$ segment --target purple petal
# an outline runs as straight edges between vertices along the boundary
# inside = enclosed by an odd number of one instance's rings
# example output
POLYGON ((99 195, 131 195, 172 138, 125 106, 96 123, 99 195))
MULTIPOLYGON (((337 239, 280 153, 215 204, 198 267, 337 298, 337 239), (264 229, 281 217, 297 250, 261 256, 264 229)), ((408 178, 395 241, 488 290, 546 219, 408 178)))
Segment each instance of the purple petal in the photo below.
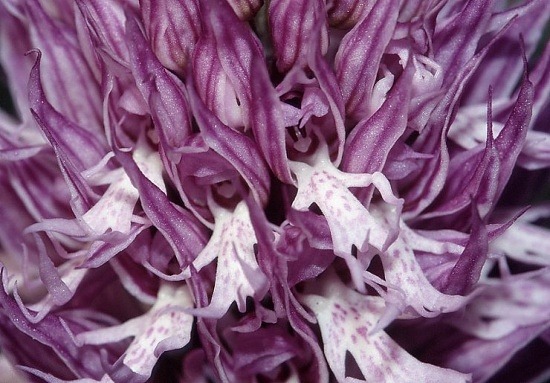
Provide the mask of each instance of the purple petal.
POLYGON ((321 47, 321 53, 326 53, 328 46, 328 37, 326 27, 320 28, 317 25, 325 22, 322 18, 325 5, 323 1, 315 0, 275 0, 269 2, 268 18, 271 35, 275 52, 277 69, 281 72, 286 72, 296 65, 302 67, 306 65, 310 54, 311 40, 322 40, 321 47), (314 36, 319 33, 322 35, 314 36))
POLYGON ((270 182, 269 175, 265 165, 259 160, 261 157, 257 146, 254 141, 245 135, 230 128, 225 125, 213 114, 207 109, 194 93, 193 89, 191 89, 191 106, 198 124, 204 136, 205 142, 217 153, 223 157, 237 170, 247 183, 257 198, 261 203, 265 203, 267 199, 270 182))
MULTIPOLYGON (((106 3, 100 0, 84 1, 78 0, 77 4, 86 24, 86 31, 95 45, 100 48, 114 59, 123 62, 128 61, 128 52, 127 43, 125 37, 125 21, 126 17, 121 3, 106 3)), ((97 57, 91 57, 87 59, 97 64, 97 57)), ((93 52, 89 55, 97 55, 98 53, 92 48, 93 52)))
POLYGON ((206 241, 206 237, 203 228, 191 214, 169 201, 166 195, 163 191, 144 175, 130 155, 117 149, 115 152, 117 160, 122 164, 135 187, 138 189, 143 208, 148 217, 151 221, 163 234, 170 244, 175 253, 180 265, 186 265, 191 262, 204 246, 206 241))
POLYGON ((371 105, 371 96, 381 58, 391 38, 397 20, 399 1, 390 1, 376 2, 373 7, 368 13, 343 39, 335 59, 335 71, 346 106, 346 114, 357 120, 370 116, 373 112, 371 105), (371 36, 376 36, 375 40, 371 36))
POLYGON ((82 321, 80 324, 68 315, 64 317, 51 314, 46 315, 39 323, 30 323, 20 310, 15 301, 6 294, 5 287, 7 281, 5 268, 1 268, 3 286, 0 290, 0 304, 3 308, 0 318, 2 322, 2 328, 12 328, 9 332, 2 331, 2 342, 6 349, 16 353, 21 363, 28 363, 45 371, 50 371, 61 377, 69 379, 77 374, 82 377, 86 377, 99 379, 103 373, 100 359, 99 350, 90 347, 80 348, 76 346, 62 321, 66 321, 73 331, 81 331, 86 322, 82 321))
POLYGON ((234 344, 233 350, 236 356, 234 360, 236 373, 244 379, 261 374, 267 374, 282 367, 283 364, 303 352, 296 340, 282 328, 278 326, 266 326, 254 332, 248 333, 234 333, 229 341, 234 344))
POLYGON ((29 83, 29 101, 33 115, 52 146, 64 171, 73 198, 81 198, 79 210, 86 206, 91 206, 95 194, 91 191, 90 187, 80 173, 100 162, 106 151, 102 142, 95 136, 71 122, 58 112, 46 101, 41 84, 40 69, 40 52, 31 72, 29 83))
POLYGON ((288 183, 293 183, 286 159, 286 152, 281 112, 277 107, 277 97, 268 75, 258 41, 247 26, 237 19, 233 13, 227 10, 228 6, 220 0, 216 0, 217 6, 205 5, 205 13, 207 17, 207 36, 211 35, 216 43, 218 57, 224 70, 232 84, 247 116, 245 120, 245 128, 251 126, 256 141, 270 166, 279 179, 288 183))
POLYGON ((101 101, 98 84, 95 79, 81 53, 74 31, 54 22, 44 11, 38 1, 32 1, 26 3, 26 9, 31 27, 30 31, 33 45, 44 53, 44 69, 49 75, 43 79, 48 99, 56 110, 65 116, 68 120, 81 126, 88 131, 96 133, 101 131, 101 101))
POLYGON ((480 38, 487 28, 491 14, 490 6, 492 2, 491 0, 473 0, 467 2, 460 11, 454 14, 446 19, 442 28, 434 34, 433 41, 433 47, 435 54, 435 61, 443 68, 445 78, 444 83, 449 84, 453 82, 457 76, 463 69, 467 62, 473 58, 480 38))
POLYGON ((488 253, 488 246, 489 248, 487 229, 479 216, 476 208, 472 208, 473 212, 473 219, 472 228, 469 239, 460 257, 455 265, 448 275, 445 286, 442 290, 447 294, 452 295, 460 294, 465 295, 471 292, 479 280, 481 272, 486 260, 488 253))
POLYGON ((498 153, 501 164, 501 170, 498 176, 499 185, 498 190, 498 195, 502 192, 512 172, 514 164, 522 149, 525 139, 531 118, 531 109, 533 102, 534 91, 533 86, 529 79, 525 78, 521 87, 515 104, 502 130, 495 140, 495 146, 498 153))
POLYGON ((372 173, 383 169, 388 155, 400 137, 404 134, 407 123, 407 109, 403 106, 408 104, 410 92, 410 83, 413 72, 409 65, 389 93, 388 97, 377 112, 371 118, 366 118, 359 122, 347 138, 344 155, 341 166, 344 171, 355 173, 372 173))
POLYGON ((191 124, 187 100, 181 88, 173 77, 169 75, 150 49, 136 21, 133 17, 129 17, 126 25, 129 44, 129 52, 132 69, 138 88, 149 105, 151 115, 161 138, 161 142, 165 150, 169 153, 182 148, 191 131, 191 124))
POLYGON ((259 10, 263 6, 264 0, 226 0, 233 10, 236 15, 242 20, 247 20, 252 19, 259 10))
POLYGON ((446 137, 452 123, 454 109, 459 100, 460 93, 486 55, 489 49, 505 32, 510 24, 506 24, 487 45, 464 65, 448 87, 445 95, 441 98, 433 112, 430 126, 425 129, 413 145, 414 150, 435 155, 423 163, 418 172, 424 176, 416 180, 404 196, 406 203, 404 207, 406 217, 416 216, 429 205, 430 205, 440 192, 445 183, 449 165, 449 155, 446 137), (435 131, 430 130, 435 128, 435 131))
POLYGON ((197 49, 193 58, 193 67, 198 69, 193 72, 193 79, 197 92, 207 107, 211 111, 225 124, 236 130, 241 131, 249 125, 246 114, 245 105, 241 105, 241 100, 224 69, 218 56, 215 42, 213 38, 202 38, 197 44, 197 49))
POLYGON ((332 26, 340 28, 350 28, 356 25, 364 15, 368 14, 372 8, 372 4, 368 2, 357 1, 353 0, 333 0, 327 10, 329 23, 332 26))
POLYGON ((287 225, 277 243, 277 250, 291 259, 288 263, 288 283, 291 288, 301 282, 310 279, 314 279, 324 271, 334 260, 335 255, 332 251, 326 250, 325 251, 314 248, 310 243, 301 228, 295 226, 287 225))
POLYGON ((192 56, 195 45, 200 35, 201 31, 198 2, 194 0, 184 2, 169 0, 157 1, 145 0, 140 2, 141 11, 146 33, 152 47, 153 51, 163 66, 181 75, 185 74, 189 60, 192 56))

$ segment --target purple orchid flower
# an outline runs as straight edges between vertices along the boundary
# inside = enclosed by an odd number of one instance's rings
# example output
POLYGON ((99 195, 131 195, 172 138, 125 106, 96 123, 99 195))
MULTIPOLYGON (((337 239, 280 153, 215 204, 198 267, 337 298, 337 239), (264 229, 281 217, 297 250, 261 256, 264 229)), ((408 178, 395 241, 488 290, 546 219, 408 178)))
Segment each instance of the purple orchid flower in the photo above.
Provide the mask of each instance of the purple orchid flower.
POLYGON ((359 1, 355 0, 0 0, 0 381, 65 383, 214 382, 389 382, 542 382, 550 377, 550 124, 550 8, 545 0, 508 1, 472 0, 359 1))

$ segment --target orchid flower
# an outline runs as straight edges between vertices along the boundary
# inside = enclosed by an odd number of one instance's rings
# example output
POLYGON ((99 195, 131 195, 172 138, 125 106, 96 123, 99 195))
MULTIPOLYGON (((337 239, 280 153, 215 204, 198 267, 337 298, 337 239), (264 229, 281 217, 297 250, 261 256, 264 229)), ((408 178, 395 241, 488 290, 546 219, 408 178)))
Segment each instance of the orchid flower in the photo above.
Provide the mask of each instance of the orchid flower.
POLYGON ((549 39, 550 11, 546 0, 397 0, 375 1, 345 0, 0 0, 0 381, 65 383, 162 382, 196 383, 347 382, 544 382, 550 375, 550 47, 549 39))

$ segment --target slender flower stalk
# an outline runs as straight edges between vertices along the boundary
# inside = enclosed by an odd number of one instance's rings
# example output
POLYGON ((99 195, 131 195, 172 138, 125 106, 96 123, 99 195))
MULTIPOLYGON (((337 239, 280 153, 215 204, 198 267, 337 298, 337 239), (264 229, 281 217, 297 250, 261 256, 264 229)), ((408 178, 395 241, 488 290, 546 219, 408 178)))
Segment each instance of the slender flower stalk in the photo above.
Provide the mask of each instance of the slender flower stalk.
POLYGON ((546 0, 504 1, 478 0, 357 1, 353 0, 0 0, 0 382, 182 382, 321 382, 542 382, 550 376, 550 124, 550 47, 548 36, 550 9, 546 0))

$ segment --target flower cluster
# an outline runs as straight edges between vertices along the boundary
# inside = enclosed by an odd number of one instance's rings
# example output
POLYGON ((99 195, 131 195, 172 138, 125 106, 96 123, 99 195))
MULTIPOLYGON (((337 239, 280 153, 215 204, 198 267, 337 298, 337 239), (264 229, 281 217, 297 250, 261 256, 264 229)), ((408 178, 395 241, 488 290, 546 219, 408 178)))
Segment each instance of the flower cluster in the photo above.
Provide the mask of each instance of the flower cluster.
POLYGON ((0 381, 21 382, 397 382, 541 382, 550 375, 550 240, 548 195, 550 159, 550 45, 547 41, 550 12, 547 1, 435 0, 0 0, 0 77, 4 84, 0 123, 0 381))

